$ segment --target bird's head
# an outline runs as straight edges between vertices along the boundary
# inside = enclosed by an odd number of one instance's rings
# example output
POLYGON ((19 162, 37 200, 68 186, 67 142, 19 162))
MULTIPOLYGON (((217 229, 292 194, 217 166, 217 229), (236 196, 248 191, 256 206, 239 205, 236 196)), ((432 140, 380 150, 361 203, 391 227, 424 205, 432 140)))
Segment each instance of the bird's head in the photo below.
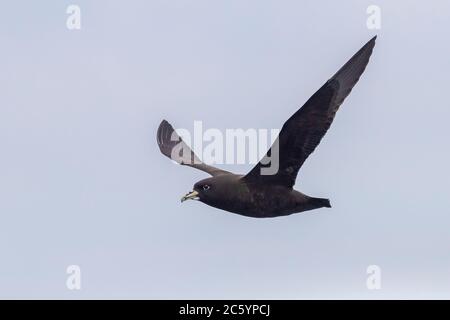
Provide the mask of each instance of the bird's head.
POLYGON ((181 202, 188 200, 198 200, 204 202, 210 202, 207 200, 213 200, 218 193, 217 184, 213 176, 210 178, 204 179, 194 184, 193 190, 181 198, 181 202))

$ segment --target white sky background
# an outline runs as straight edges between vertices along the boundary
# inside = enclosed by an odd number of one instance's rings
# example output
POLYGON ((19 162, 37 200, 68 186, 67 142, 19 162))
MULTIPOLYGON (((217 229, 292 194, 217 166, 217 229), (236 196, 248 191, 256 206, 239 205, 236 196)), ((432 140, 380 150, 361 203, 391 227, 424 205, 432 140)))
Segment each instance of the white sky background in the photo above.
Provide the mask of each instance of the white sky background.
MULTIPOLYGON (((450 298, 449 126, 450 108, 448 100, 450 2, 446 1, 144 1, 10 1, 1 5, 0 18, 0 92, 0 298, 450 298), (202 172, 174 165, 159 153, 154 134, 163 117, 177 127, 192 129, 194 120, 202 120, 205 128, 278 128, 376 32, 366 28, 366 8, 375 3, 382 9, 382 27, 369 66, 339 111, 330 131, 299 173, 296 188, 309 195, 330 198, 333 207, 275 219, 258 220, 231 214, 193 201, 180 204, 180 198, 197 181, 207 176, 202 172), (376 264, 382 268, 382 290, 370 291, 366 288, 366 266, 376 264), (78 4, 82 11, 82 30, 70 32, 66 27, 67 5, 78 4), (67 265, 81 265, 82 291, 66 289, 67 265)), ((246 172, 251 166, 225 167, 231 170, 246 172)))

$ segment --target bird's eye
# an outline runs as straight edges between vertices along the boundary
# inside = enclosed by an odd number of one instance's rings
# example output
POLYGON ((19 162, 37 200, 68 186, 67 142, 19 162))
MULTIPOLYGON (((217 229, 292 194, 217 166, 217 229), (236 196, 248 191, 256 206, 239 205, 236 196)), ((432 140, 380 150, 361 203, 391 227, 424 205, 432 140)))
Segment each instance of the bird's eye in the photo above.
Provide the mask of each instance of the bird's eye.
POLYGON ((203 190, 205 190, 205 191, 210 189, 210 186, 208 185, 203 185, 203 190))

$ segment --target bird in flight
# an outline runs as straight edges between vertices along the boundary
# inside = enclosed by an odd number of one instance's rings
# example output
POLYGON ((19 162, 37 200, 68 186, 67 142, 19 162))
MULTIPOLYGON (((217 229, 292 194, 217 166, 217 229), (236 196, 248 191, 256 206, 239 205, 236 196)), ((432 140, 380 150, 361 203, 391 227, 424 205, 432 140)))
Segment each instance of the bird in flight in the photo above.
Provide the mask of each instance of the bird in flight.
POLYGON ((203 171, 213 176, 194 183, 193 191, 184 196, 180 201, 191 200, 198 200, 213 207, 249 217, 261 218, 283 216, 314 209, 331 206, 329 199, 311 197, 293 189, 298 172, 305 161, 318 145, 330 126, 338 109, 359 79, 367 65, 375 44, 376 36, 368 42, 297 111, 285 122, 277 138, 263 159, 249 172, 245 175, 238 175, 203 163, 178 135, 170 124, 164 119, 157 130, 157 142, 162 154, 170 158, 179 164, 189 166, 203 171), (267 174, 263 171, 267 166, 268 160, 274 151, 278 153, 278 168, 277 172, 267 174))

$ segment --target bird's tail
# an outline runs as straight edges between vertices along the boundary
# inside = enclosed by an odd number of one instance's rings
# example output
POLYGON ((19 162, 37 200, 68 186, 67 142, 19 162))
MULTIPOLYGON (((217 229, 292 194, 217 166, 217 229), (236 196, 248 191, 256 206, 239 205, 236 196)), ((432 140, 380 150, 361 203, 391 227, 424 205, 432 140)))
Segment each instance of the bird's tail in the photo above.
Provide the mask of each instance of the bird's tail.
POLYGON ((321 198, 311 198, 309 202, 317 208, 325 207, 330 208, 331 208, 330 200, 329 199, 321 198))

